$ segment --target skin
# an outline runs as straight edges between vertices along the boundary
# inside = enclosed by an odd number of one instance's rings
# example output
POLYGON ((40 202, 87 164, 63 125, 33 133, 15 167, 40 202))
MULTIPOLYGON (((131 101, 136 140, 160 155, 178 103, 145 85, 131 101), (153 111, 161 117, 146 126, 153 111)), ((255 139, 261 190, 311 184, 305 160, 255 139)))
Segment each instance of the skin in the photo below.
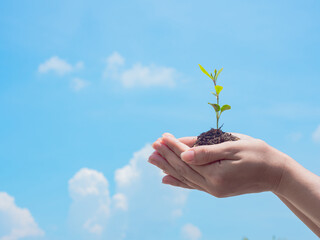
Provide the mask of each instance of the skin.
POLYGON ((171 134, 167 133, 152 144, 155 151, 149 158, 149 162, 163 170, 167 174, 162 181, 163 183, 179 187, 200 190, 219 198, 234 196, 251 193, 270 191, 277 195, 282 202, 314 232, 320 238, 320 177, 307 170, 287 155, 270 146, 262 140, 256 139, 246 135, 233 133, 233 134, 241 139, 233 142, 227 142, 215 145, 192 147, 196 140, 196 137, 188 137, 177 139, 171 134))

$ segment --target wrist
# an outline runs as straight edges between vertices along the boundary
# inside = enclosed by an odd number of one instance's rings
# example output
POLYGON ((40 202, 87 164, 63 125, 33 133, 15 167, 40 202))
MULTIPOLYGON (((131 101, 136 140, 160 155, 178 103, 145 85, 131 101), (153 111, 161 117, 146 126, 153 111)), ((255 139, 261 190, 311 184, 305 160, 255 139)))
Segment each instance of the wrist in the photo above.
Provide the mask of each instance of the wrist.
POLYGON ((277 185, 276 184, 272 192, 279 196, 281 196, 285 197, 289 195, 291 191, 294 191, 294 187, 296 180, 297 182, 298 175, 297 177, 300 168, 304 168, 302 166, 298 164, 295 160, 290 157, 286 155, 284 156, 283 167, 281 177, 277 185))
POLYGON ((284 189, 284 187, 282 187, 287 185, 286 181, 288 181, 288 175, 291 170, 291 166, 294 161, 293 159, 284 153, 270 146, 271 158, 270 156, 269 161, 271 161, 271 166, 270 174, 267 175, 267 180, 271 189, 269 190, 277 195, 281 195, 284 189))

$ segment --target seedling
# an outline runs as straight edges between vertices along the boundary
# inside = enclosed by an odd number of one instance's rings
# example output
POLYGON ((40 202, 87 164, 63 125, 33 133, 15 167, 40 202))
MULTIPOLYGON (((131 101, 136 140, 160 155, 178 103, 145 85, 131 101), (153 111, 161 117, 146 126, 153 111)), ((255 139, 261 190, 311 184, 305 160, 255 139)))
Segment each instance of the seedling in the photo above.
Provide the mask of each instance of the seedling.
POLYGON ((219 85, 217 85, 217 80, 220 73, 222 72, 223 68, 221 68, 218 72, 215 68, 214 73, 214 77, 212 73, 209 74, 199 63, 199 66, 202 72, 208 76, 210 78, 211 78, 214 84, 214 86, 215 92, 211 92, 216 98, 217 103, 207 103, 209 104, 213 107, 216 113, 216 125, 217 129, 221 129, 222 126, 219 127, 219 120, 221 116, 222 112, 223 112, 232 108, 231 107, 230 105, 223 105, 222 108, 219 104, 219 99, 221 90, 222 92, 223 87, 219 85))

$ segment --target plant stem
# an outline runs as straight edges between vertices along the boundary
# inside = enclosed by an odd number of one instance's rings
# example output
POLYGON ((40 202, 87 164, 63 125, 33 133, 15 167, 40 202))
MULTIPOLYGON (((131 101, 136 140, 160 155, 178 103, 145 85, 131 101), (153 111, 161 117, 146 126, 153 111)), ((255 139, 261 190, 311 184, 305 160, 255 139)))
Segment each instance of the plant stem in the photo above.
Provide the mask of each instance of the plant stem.
MULTIPOLYGON (((216 112, 216 116, 217 122, 216 120, 217 126, 217 130, 219 127, 219 119, 220 117, 218 112, 216 112)), ((217 104, 219 105, 219 96, 216 91, 217 104)), ((214 84, 216 87, 216 80, 214 80, 214 84)))
MULTIPOLYGON (((220 117, 218 112, 216 112, 217 124, 217 130, 219 127, 219 119, 220 117)), ((217 103, 219 106, 219 96, 217 93, 217 103)))
POLYGON ((216 124, 217 122, 217 128, 215 129, 218 129, 218 124, 219 120, 218 113, 216 113, 216 117, 217 119, 216 124))

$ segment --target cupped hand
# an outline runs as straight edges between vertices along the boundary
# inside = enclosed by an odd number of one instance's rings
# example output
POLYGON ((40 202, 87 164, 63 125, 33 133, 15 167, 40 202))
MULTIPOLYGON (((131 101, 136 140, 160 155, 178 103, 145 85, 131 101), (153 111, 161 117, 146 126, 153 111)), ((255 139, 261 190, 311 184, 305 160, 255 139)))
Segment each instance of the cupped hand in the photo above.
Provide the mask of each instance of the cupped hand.
POLYGON ((217 197, 226 197, 239 195, 249 193, 254 193, 266 191, 271 191, 276 192, 281 179, 285 163, 288 156, 273 148, 261 140, 250 137, 245 135, 232 133, 241 139, 233 142, 226 142, 215 145, 191 147, 197 138, 193 137, 177 139, 172 134, 165 134, 152 145, 156 151, 149 157, 149 162, 160 168, 167 174, 163 179, 163 183, 181 187, 196 189, 207 192, 217 197))

